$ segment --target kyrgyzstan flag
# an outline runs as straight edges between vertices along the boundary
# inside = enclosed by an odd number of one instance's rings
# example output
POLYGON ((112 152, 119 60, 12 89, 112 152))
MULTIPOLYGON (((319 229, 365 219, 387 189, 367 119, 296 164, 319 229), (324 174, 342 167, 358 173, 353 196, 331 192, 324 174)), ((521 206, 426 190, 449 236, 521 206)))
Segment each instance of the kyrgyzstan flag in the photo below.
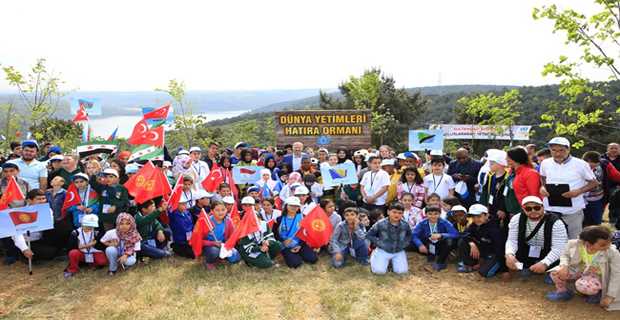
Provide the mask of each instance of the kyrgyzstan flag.
POLYGON ((37 211, 28 212, 22 211, 12 211, 10 212, 9 213, 10 217, 15 226, 17 226, 23 224, 28 224, 33 223, 37 221, 38 213, 37 211))
POLYGON ((148 200, 161 196, 166 196, 172 192, 171 188, 164 173, 158 168, 157 168, 149 161, 134 175, 123 185, 127 188, 129 194, 134 197, 136 203, 141 204, 148 200))
POLYGON ((315 206, 313 210, 308 215, 304 217, 300 224, 300 228, 296 234, 298 238, 306 243, 310 248, 319 248, 329 243, 333 229, 333 228, 328 217, 324 211, 320 206, 315 206))
POLYGON ((214 230, 214 226, 210 218, 206 213, 204 209, 202 209, 199 217, 193 230, 189 243, 193 251, 196 258, 197 258, 201 255, 203 246, 203 240, 206 236, 206 235, 214 230))
POLYGON ((171 211, 173 211, 177 209, 182 195, 183 179, 183 175, 179 175, 171 194, 170 195, 167 199, 168 204, 171 211))
POLYGON ((147 129, 146 131, 142 131, 143 125, 139 123, 140 128, 136 129, 134 127, 134 134, 126 141, 130 144, 135 145, 150 145, 158 147, 163 147, 164 143, 164 126, 159 126, 152 129, 147 129))
POLYGON ((237 204, 235 203, 232 208, 230 214, 230 218, 232 221, 233 226, 236 228, 239 226, 241 219, 237 204))
POLYGON ((217 165, 215 162, 208 176, 201 183, 206 192, 215 192, 218 188, 220 184, 224 182, 224 177, 221 171, 217 165))
POLYGON ((143 115, 143 119, 163 120, 167 118, 170 108, 170 103, 168 103, 158 108, 143 115))
POLYGON ((79 194, 78 190, 75 184, 71 183, 66 192, 65 200, 61 209, 61 217, 65 217, 66 216, 66 212, 69 207, 79 205, 82 203, 79 194))
POLYGON ((224 259, 232 255, 232 250, 240 239, 246 236, 259 230, 258 220, 252 208, 248 208, 244 213, 243 219, 241 221, 239 225, 233 232, 229 238, 220 249, 220 258, 224 259))
POLYGON ((80 103, 79 108, 75 116, 72 121, 75 122, 86 121, 90 120, 88 118, 88 115, 85 108, 83 104, 81 104, 80 103))
POLYGON ((8 208, 11 202, 20 200, 24 200, 25 198, 14 177, 8 177, 8 182, 7 187, 5 191, 0 198, 0 211, 8 208))

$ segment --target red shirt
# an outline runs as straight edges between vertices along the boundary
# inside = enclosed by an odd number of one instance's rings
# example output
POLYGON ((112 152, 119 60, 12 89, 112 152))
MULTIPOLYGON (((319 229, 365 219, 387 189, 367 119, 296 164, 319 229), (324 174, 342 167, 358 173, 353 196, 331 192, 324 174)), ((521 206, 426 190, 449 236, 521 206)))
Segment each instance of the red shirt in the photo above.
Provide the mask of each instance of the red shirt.
POLYGON ((515 177, 513 181, 513 188, 517 199, 519 204, 521 204, 522 199, 528 196, 536 196, 542 199, 540 192, 541 183, 540 178, 540 174, 534 169, 526 165, 521 165, 516 169, 516 173, 515 177))

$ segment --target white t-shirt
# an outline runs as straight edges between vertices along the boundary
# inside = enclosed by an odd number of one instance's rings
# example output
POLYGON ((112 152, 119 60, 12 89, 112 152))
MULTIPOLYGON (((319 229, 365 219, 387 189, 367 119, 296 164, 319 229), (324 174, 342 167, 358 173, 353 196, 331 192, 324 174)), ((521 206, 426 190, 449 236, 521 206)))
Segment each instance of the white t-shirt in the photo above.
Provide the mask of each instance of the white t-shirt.
MULTIPOLYGON (((553 158, 549 158, 542 161, 540 167, 540 175, 546 178, 546 184, 568 184, 570 190, 579 189, 586 185, 588 181, 597 180, 589 165, 583 160, 572 156, 563 163, 557 163, 553 158)), ((566 214, 573 214, 585 208, 586 204, 583 194, 571 199, 572 203, 572 207, 562 207, 550 206, 548 202, 548 198, 544 197, 544 206, 546 210, 566 214)))
MULTIPOLYGON (((108 231, 104 234, 104 236, 99 240, 102 242, 107 242, 113 240, 119 240, 116 230, 117 229, 112 229, 108 231)), ((140 241, 137 241, 134 247, 134 251, 139 251, 141 250, 140 241)), ((121 245, 122 247, 122 242, 121 245)))
MULTIPOLYGON (((367 196, 373 196, 382 188, 390 185, 390 176, 384 170, 380 170, 376 172, 370 171, 366 172, 362 178, 360 183, 366 192, 367 196)), ((374 205, 384 205, 386 201, 387 195, 387 191, 380 197, 375 200, 374 205)))
POLYGON ((202 185, 202 181, 209 175, 210 171, 209 167, 208 167, 207 163, 201 160, 197 160, 199 161, 195 161, 191 164, 192 168, 196 174, 195 187, 197 189, 203 189, 202 185))
POLYGON ((433 174, 430 174, 424 177, 424 185, 428 190, 427 195, 434 193, 438 194, 442 200, 443 200, 449 196, 449 190, 455 188, 455 184, 451 176, 444 174, 441 176, 437 176, 433 174))

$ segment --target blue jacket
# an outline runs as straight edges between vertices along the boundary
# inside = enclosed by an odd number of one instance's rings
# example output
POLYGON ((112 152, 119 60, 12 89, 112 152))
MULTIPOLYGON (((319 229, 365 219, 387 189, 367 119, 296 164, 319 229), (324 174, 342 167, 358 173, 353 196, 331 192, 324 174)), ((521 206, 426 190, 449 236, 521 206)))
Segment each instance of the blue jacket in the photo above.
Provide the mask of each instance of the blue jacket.
POLYGON ((46 191, 45 193, 47 201, 49 204, 53 212, 54 219, 55 221, 59 221, 61 216, 61 210, 63 206, 65 199, 66 195, 66 191, 65 189, 61 189, 57 194, 53 196, 51 190, 46 191))
POLYGON ((173 242, 180 244, 188 243, 187 238, 188 233, 193 231, 193 227, 192 216, 188 210, 181 212, 178 209, 173 211, 169 212, 169 225, 171 229, 172 233, 173 242))
POLYGON ((405 249, 409 244, 409 240, 411 237, 411 229, 408 223, 401 219, 398 225, 394 225, 390 223, 388 218, 383 218, 374 224, 368 232, 367 231, 366 237, 373 245, 389 253, 396 253, 405 249))
MULTIPOLYGON (((431 231, 429 221, 428 219, 425 219, 414 227, 412 238, 412 242, 416 248, 421 246, 423 243, 423 239, 428 239, 431 235, 431 231)), ((454 239, 459 237, 459 233, 453 226, 450 222, 444 219, 440 218, 437 223, 437 228, 436 233, 442 234, 442 239, 454 239)))

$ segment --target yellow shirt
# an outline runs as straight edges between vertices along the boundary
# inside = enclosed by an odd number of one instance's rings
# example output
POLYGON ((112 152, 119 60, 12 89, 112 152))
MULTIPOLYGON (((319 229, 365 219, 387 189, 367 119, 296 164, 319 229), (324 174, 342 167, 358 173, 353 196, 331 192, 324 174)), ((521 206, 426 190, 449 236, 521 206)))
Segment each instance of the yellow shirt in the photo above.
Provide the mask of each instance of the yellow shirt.
POLYGON ((390 179, 390 185, 387 192, 386 204, 391 202, 396 199, 397 195, 397 186, 399 181, 401 177, 401 174, 395 171, 391 176, 390 179))

